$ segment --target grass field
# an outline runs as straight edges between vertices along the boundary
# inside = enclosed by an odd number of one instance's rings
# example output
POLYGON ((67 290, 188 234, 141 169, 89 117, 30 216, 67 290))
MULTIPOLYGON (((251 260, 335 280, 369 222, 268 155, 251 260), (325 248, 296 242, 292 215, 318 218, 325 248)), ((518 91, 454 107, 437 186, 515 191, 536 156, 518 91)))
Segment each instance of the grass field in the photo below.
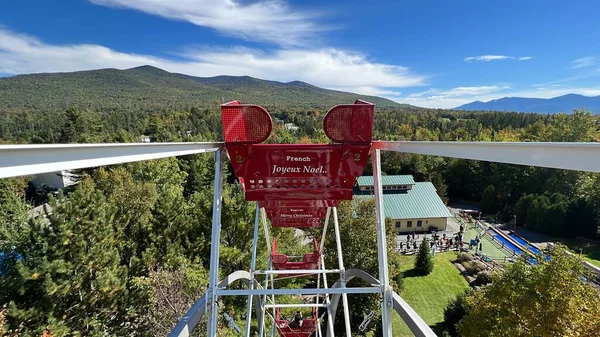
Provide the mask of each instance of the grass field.
POLYGON ((579 255, 581 251, 582 257, 585 260, 595 266, 600 267, 600 248, 596 246, 587 243, 583 241, 575 240, 564 240, 564 242, 573 253, 579 255))
MULTIPOLYGON (((458 294, 462 292, 469 287, 467 283, 450 261, 454 260, 456 255, 454 252, 438 253, 434 258, 435 264, 434 270, 430 275, 424 276, 417 275, 413 270, 414 260, 414 256, 402 256, 402 269, 404 273, 404 288, 400 295, 425 321, 439 336, 442 327, 443 313, 446 304, 458 294)), ((413 336, 409 329, 394 311, 393 320, 393 334, 395 337, 404 336, 413 336)))

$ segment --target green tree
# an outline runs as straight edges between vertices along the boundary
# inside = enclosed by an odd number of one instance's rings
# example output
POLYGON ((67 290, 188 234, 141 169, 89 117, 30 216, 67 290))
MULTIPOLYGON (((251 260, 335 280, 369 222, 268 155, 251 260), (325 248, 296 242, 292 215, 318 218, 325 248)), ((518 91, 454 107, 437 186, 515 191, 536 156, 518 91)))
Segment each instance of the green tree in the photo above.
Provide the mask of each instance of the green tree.
POLYGON ((496 214, 499 210, 499 205, 498 196, 494 185, 489 185, 484 191, 482 197, 480 208, 483 213, 492 214, 496 214))
POLYGON ((415 264, 414 266, 417 271, 423 275, 428 275, 433 271, 434 265, 433 257, 430 250, 430 245, 428 239, 424 238, 420 245, 418 254, 415 258, 415 264))
MULTIPOLYGON (((151 304, 148 314, 142 317, 148 327, 147 334, 154 336, 167 336, 179 320, 189 309, 203 294, 206 290, 206 286, 208 282, 208 272, 200 265, 190 265, 187 261, 182 261, 182 264, 176 267, 160 267, 150 273, 149 277, 143 280, 143 286, 150 288, 151 304)), ((194 332, 194 336, 201 335, 205 332, 204 322, 201 322, 194 332)))
POLYGON ((53 212, 48 222, 32 223, 29 240, 21 243, 22 258, 17 261, 14 268, 3 273, 3 303, 9 303, 6 315, 8 327, 27 335, 40 335, 44 329, 50 330, 55 336, 78 335, 96 336, 104 334, 126 334, 123 330, 124 323, 134 318, 135 312, 126 312, 120 304, 127 296, 127 267, 120 265, 117 236, 114 221, 115 210, 95 187, 90 179, 85 179, 68 200, 63 196, 52 202, 53 212))
POLYGON ((468 290, 458 296, 449 302, 444 310, 444 324, 448 333, 452 336, 458 336, 457 325, 470 310, 470 304, 468 300, 468 296, 472 296, 473 292, 470 288, 468 290))
POLYGON ((523 194, 515 206, 515 212, 517 224, 522 225, 526 222, 531 205, 532 201, 538 196, 534 194, 523 194))
POLYGON ((472 308, 458 325, 459 334, 464 337, 489 336, 541 336, 596 336, 600 327, 600 298, 595 288, 589 282, 582 282, 582 276, 590 277, 577 257, 565 253, 565 248, 559 246, 550 253, 551 261, 542 260, 537 265, 530 265, 521 260, 507 268, 503 274, 495 274, 493 283, 468 298, 472 308))
MULTIPOLYGON (((376 277, 379 273, 379 263, 377 249, 377 238, 375 226, 376 221, 374 199, 356 200, 344 201, 338 206, 338 216, 340 228, 340 237, 343 245, 342 250, 345 268, 350 269, 354 268, 362 270, 376 277)), ((358 331, 358 327, 367 313, 379 311, 380 303, 378 296, 369 295, 348 296, 352 331, 358 331)), ((389 272, 392 287, 399 291, 402 278, 398 261, 398 254, 395 250, 395 237, 391 221, 386 221, 386 226, 388 257, 390 264, 389 272)), ((325 264, 327 268, 334 268, 338 265, 336 244, 332 224, 330 224, 325 243, 324 250, 325 264)), ((335 324, 335 331, 344 331, 344 322, 342 313, 339 309, 335 324)), ((349 282, 349 286, 367 286, 355 279, 349 282)), ((376 325, 373 321, 368 330, 374 329, 376 325)), ((329 282, 336 282, 336 278, 329 282)))
POLYGON ((0 225, 0 252, 4 253, 4 258, 0 258, 0 276, 2 273, 2 264, 10 261, 15 262, 7 257, 22 253, 14 250, 16 246, 22 248, 20 243, 27 240, 29 233, 29 227, 27 223, 27 207, 24 202, 26 183, 26 179, 17 178, 15 179, 0 179, 0 225))
POLYGON ((526 224, 527 228, 536 231, 542 232, 546 218, 547 212, 551 206, 551 202, 547 195, 540 195, 535 198, 532 202, 527 216, 527 220, 526 224))
POLYGON ((103 192, 108 201, 115 207, 115 221, 118 238, 119 249, 123 264, 127 265, 135 275, 144 275, 147 267, 142 261, 142 256, 152 243, 151 233, 153 232, 152 224, 153 216, 152 212, 159 197, 157 186, 153 183, 134 178, 130 170, 122 166, 111 169, 99 168, 93 175, 96 187, 103 192))
POLYGON ((598 226, 597 213, 596 209, 591 201, 583 198, 578 198, 570 200, 566 223, 570 227, 575 227, 575 230, 567 233, 571 236, 580 236, 592 239, 596 239, 598 234, 598 226))

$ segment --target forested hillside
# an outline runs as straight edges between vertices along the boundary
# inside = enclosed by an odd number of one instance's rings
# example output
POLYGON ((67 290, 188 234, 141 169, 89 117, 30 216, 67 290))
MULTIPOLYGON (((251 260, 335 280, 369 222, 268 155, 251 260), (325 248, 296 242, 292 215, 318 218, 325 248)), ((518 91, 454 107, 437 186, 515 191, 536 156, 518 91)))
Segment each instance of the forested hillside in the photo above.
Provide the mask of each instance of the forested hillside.
POLYGON ((205 78, 172 73, 150 66, 143 66, 126 70, 108 69, 63 73, 21 75, 8 78, 0 78, 0 112, 13 111, 49 111, 64 110, 70 107, 89 109, 97 111, 112 111, 124 109, 130 111, 154 111, 166 109, 213 108, 226 101, 239 100, 246 102, 258 102, 270 109, 279 109, 283 107, 292 107, 308 109, 325 109, 341 102, 351 102, 358 97, 374 103, 379 107, 400 107, 398 103, 379 97, 358 95, 350 93, 324 89, 301 82, 284 83, 264 80, 249 77, 221 76, 205 78))
MULTIPOLYGON (((52 200, 55 212, 45 221, 27 219, 27 178, 0 180, 0 251, 5 254, 0 259, 0 336, 40 336, 45 329, 55 336, 164 336, 178 318, 206 289, 210 230, 213 157, 206 154, 85 170, 83 180, 73 193, 52 200)), ((226 98, 269 106, 276 124, 269 142, 327 142, 320 127, 325 113, 331 105, 353 102, 355 95, 326 91, 301 83, 284 84, 245 78, 198 79, 165 73, 153 67, 123 71, 109 70, 64 74, 19 76, 0 80, 0 142, 14 143, 135 142, 144 134, 157 141, 202 141, 222 139, 217 94, 228 93, 226 98), (312 106, 301 105, 316 90, 323 94, 312 106), (291 133, 282 123, 295 123, 300 129, 291 133), (265 89, 258 90, 257 80, 265 89)), ((383 152, 381 161, 385 174, 413 174, 417 181, 432 181, 442 198, 480 202, 484 211, 506 220, 517 214, 519 223, 533 230, 554 235, 597 238, 600 204, 600 175, 596 174, 417 155, 383 152)), ((376 113, 375 138, 390 140, 459 141, 599 141, 599 118, 585 111, 553 115, 488 112, 461 112, 405 107, 368 98, 382 103, 376 113)), ((249 265, 254 206, 244 201, 242 191, 227 172, 224 196, 221 256, 222 276, 249 265)), ((373 204, 341 205, 342 226, 370 225, 374 211, 373 204)), ((341 228, 348 253, 362 250, 370 230, 341 228), (364 237, 351 239, 357 232, 364 237)), ((289 230, 275 232, 284 253, 297 255, 308 250, 289 230)), ((220 306, 243 326, 245 303, 225 298, 220 306)), ((360 317, 379 305, 370 297, 353 301, 353 316, 360 317)), ((371 249, 363 261, 348 260, 348 267, 359 262, 372 269, 377 255, 371 249)), ((396 287, 402 284, 401 274, 392 273, 396 287)), ((390 245, 390 264, 395 263, 394 246, 390 245)), ((266 253, 261 245, 260 265, 264 264, 266 253)), ((306 279, 289 285, 302 287, 306 279)), ((227 326, 221 321, 223 336, 227 326)))

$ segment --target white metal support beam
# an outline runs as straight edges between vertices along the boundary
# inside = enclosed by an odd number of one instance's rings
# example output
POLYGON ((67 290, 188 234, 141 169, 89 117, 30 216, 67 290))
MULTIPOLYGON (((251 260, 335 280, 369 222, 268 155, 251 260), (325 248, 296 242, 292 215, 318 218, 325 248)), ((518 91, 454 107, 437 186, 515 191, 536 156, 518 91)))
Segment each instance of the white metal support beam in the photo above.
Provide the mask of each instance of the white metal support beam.
POLYGON ((319 250, 322 255, 325 242, 327 230, 328 230, 328 226, 330 218, 331 211, 331 207, 328 207, 325 219, 322 235, 319 250))
POLYGON ((283 274, 288 275, 303 275, 301 276, 329 273, 338 273, 341 271, 338 269, 307 269, 305 270, 296 269, 292 270, 257 270, 253 273, 256 275, 260 275, 264 274, 271 275, 279 275, 283 274))
MULTIPOLYGON (((205 293, 183 316, 173 329, 169 335, 169 337, 189 337, 197 326, 206 312, 207 306, 206 302, 209 295, 205 293)), ((250 283, 250 274, 246 271, 237 271, 229 275, 222 280, 217 287, 221 288, 225 288, 230 285, 239 281, 241 281, 247 285, 250 283)), ((262 309, 259 303, 260 299, 256 297, 254 301, 255 303, 254 308, 256 312, 261 312, 262 309)))
POLYGON ((392 295, 393 302, 393 306, 402 319, 413 333, 415 337, 438 337, 431 329, 428 325, 397 293, 393 292, 392 295))
POLYGON ((382 309, 382 323, 383 327, 382 332, 383 337, 392 337, 391 302, 391 289, 389 285, 388 260, 387 253, 387 243, 385 223, 385 217, 383 199, 383 191, 381 181, 381 169, 380 150, 374 150, 371 155, 373 170, 376 210, 376 217, 377 239, 379 267, 379 279, 383 294, 382 309))
POLYGON ((170 157, 210 152, 222 149, 224 144, 216 142, 212 143, 188 142, 190 143, 118 143, 96 144, 55 144, 33 145, 0 145, 0 178, 12 177, 37 174, 41 173, 101 166, 170 157))
POLYGON ((430 155, 513 164, 527 165, 552 168, 596 172, 600 172, 600 143, 576 143, 536 142, 438 142, 416 141, 375 141, 372 148, 400 152, 430 155))
POLYGON ((212 337, 217 335, 217 313, 218 309, 217 304, 218 279, 220 266, 219 261, 220 246, 221 224, 222 198, 222 165, 221 150, 215 151, 215 173, 214 190, 211 239, 211 250, 209 276, 209 294, 207 303, 209 315, 207 331, 207 336, 212 337))
MULTIPOLYGON (((256 258, 257 251, 258 235, 259 219, 259 215, 260 209, 258 203, 256 203, 255 221, 253 237, 252 252, 250 272, 250 280, 249 289, 253 290, 255 286, 254 282, 255 280, 256 258)), ((245 336, 250 337, 251 324, 252 314, 252 304, 253 296, 248 296, 247 305, 245 336)), ((257 318, 260 320, 263 318, 259 317, 257 318)), ((260 321, 258 326, 262 325, 260 321)))
MULTIPOLYGON (((327 310, 327 336, 335 336, 334 328, 334 324, 332 316, 332 311, 330 298, 328 293, 326 293, 325 296, 325 301, 328 305, 327 310)), ((323 276, 324 288, 326 289, 328 288, 328 284, 326 274, 321 275, 323 276)), ((325 256, 321 255, 321 262, 324 269, 324 257, 325 256)))
POLYGON ((217 289, 217 296, 232 296, 265 295, 265 294, 273 296, 285 295, 298 296, 306 295, 343 294, 366 294, 381 293, 381 287, 378 286, 374 287, 355 287, 319 289, 315 288, 304 288, 282 289, 256 289, 252 290, 246 289, 217 289))
MULTIPOLYGON (((346 282, 345 271, 343 261, 343 257, 342 253, 341 242, 337 212, 337 207, 333 207, 334 226, 336 242, 338 258, 339 269, 341 270, 340 274, 341 286, 342 288, 346 288, 346 282)), ((343 292, 342 296, 344 312, 344 317, 346 333, 346 337, 352 337, 351 332, 349 312, 349 308, 347 294, 343 292)))
MULTIPOLYGON (((319 251, 321 255, 320 257, 321 265, 321 270, 325 271, 325 262, 324 258, 323 251, 324 246, 329 223, 331 211, 331 207, 328 207, 325 219, 319 251)), ((331 311, 329 294, 325 294, 325 297, 324 301, 327 305, 327 336, 334 336, 334 329, 333 320, 331 315, 331 311)), ((317 288, 320 288, 320 279, 321 275, 323 279, 323 285, 326 290, 328 288, 327 273, 322 274, 318 275, 318 284, 317 288)), ((321 333, 321 329, 319 326, 319 336, 321 333)), ((317 296, 317 304, 319 299, 317 296)))
MULTIPOLYGON (((264 234, 268 255, 267 259, 266 270, 271 270, 272 268, 270 253, 271 251, 271 244, 268 226, 266 212, 264 208, 261 208, 261 218, 263 226, 264 234)), ((262 298, 262 309, 261 313, 262 317, 260 321, 264 323, 259 326, 259 337, 263 337, 263 332, 266 336, 265 326, 265 314, 266 312, 265 307, 267 299, 267 294, 264 294, 262 298)), ((265 274, 264 289, 268 289, 269 283, 269 278, 271 281, 271 287, 274 287, 273 275, 265 274)), ((274 331, 275 322, 273 320, 271 327, 271 335, 273 335, 274 331)), ((275 299, 274 294, 271 298, 272 303, 275 303, 275 299)), ((275 317, 275 309, 273 309, 273 317, 275 317)))
POLYGON ((327 307, 327 304, 309 303, 302 304, 296 303, 292 303, 294 304, 268 304, 264 307, 269 308, 304 308, 323 307, 327 307))

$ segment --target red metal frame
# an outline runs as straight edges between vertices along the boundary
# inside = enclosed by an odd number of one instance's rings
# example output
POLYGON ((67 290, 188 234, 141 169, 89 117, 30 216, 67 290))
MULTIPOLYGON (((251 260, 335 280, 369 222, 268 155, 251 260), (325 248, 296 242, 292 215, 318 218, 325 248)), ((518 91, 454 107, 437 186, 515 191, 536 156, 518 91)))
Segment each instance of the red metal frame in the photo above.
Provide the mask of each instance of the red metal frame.
POLYGON ((373 122, 374 104, 361 100, 356 100, 354 104, 338 105, 329 110, 324 119, 323 124, 324 131, 328 138, 339 143, 364 144, 370 144, 372 139, 373 122))
POLYGON ((303 322, 302 327, 295 328, 289 327, 290 320, 281 319, 280 310, 277 307, 275 320, 278 333, 283 337, 311 337, 315 331, 318 326, 318 320, 316 307, 312 309, 311 316, 310 318, 304 318, 303 322))
POLYGON ((354 104, 340 105, 331 108, 324 118, 324 129, 327 136, 337 144, 259 144, 267 139, 272 129, 272 121, 267 111, 260 106, 240 104, 239 100, 222 105, 222 121, 226 148, 235 173, 244 187, 247 201, 285 200, 352 200, 352 190, 358 176, 362 175, 370 151, 373 122, 374 105, 360 100, 354 104))
MULTIPOLYGON (((311 270, 318 269, 320 264, 320 257, 321 255, 318 248, 317 240, 313 237, 313 252, 304 254, 302 261, 289 261, 288 255, 277 253, 277 241, 274 237, 272 245, 271 260, 274 270, 311 270)), ((288 275, 279 275, 282 276, 290 276, 288 275)))
POLYGON ((221 115, 225 141, 226 143, 245 144, 263 143, 268 137, 272 130, 272 120, 269 113, 263 107, 256 105, 243 104, 239 101, 234 101, 221 105, 221 115))

